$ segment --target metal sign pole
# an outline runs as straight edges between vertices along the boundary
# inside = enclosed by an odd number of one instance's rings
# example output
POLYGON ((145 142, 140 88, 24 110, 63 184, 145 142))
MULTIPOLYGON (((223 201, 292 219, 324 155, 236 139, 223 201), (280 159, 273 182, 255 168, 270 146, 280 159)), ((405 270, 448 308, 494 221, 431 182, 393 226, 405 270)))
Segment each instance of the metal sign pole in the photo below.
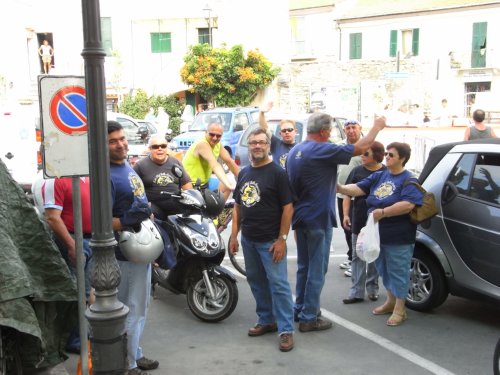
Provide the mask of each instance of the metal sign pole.
POLYGON ((84 46, 82 53, 85 65, 85 77, 89 138, 89 162, 90 170, 92 238, 90 244, 93 253, 92 284, 95 290, 95 302, 85 312, 90 325, 92 364, 93 374, 124 374, 126 367, 126 338, 125 322, 129 309, 117 297, 121 274, 115 255, 115 247, 117 246, 112 227, 110 168, 108 153, 104 61, 106 54, 102 46, 99 0, 82 0, 82 7, 84 46))
POLYGON ((81 198, 80 187, 80 178, 77 176, 72 176, 72 191, 73 211, 74 231, 76 250, 77 283, 78 291, 78 311, 79 327, 80 343, 81 347, 80 352, 82 375, 88 375, 88 365, 87 322, 85 317, 86 303, 84 266, 85 260, 83 252, 83 241, 82 218, 81 198))

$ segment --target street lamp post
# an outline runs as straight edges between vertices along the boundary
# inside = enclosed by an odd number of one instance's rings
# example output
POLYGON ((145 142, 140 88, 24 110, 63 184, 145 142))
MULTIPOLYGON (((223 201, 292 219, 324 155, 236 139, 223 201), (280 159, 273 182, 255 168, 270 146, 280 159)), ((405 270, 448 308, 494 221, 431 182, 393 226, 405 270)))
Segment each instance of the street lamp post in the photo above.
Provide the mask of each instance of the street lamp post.
MULTIPOLYGON (((87 112, 89 135, 89 164, 91 188, 92 238, 90 243, 93 253, 93 264, 91 285, 95 288, 95 302, 87 310, 85 314, 90 325, 93 374, 124 374, 126 367, 126 345, 125 322, 129 309, 117 299, 117 289, 121 276, 119 267, 113 251, 117 245, 112 228, 110 173, 107 136, 106 105, 104 65, 105 52, 102 46, 100 18, 99 0, 82 0, 82 8, 84 43, 82 54, 85 64, 85 77, 87 112)), ((82 336, 82 346, 86 342, 82 336)))
POLYGON ((204 15, 204 17, 207 23, 208 27, 209 44, 212 48, 212 31, 211 18, 211 14, 212 10, 209 4, 207 3, 203 9, 204 15))

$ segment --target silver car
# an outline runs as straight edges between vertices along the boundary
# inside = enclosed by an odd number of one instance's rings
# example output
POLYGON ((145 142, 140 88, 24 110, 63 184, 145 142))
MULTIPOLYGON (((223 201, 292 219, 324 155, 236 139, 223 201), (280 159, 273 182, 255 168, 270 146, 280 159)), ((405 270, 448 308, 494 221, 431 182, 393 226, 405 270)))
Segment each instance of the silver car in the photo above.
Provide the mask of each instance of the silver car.
POLYGON ((439 306, 444 302, 449 294, 469 298, 477 298, 500 302, 500 139, 450 143, 438 146, 432 149, 419 179, 425 189, 435 194, 439 209, 438 215, 418 227, 415 250, 411 267, 410 288, 406 302, 409 308, 420 311, 427 311, 439 306))
MULTIPOLYGON (((307 126, 307 121, 310 115, 310 114, 299 115, 281 114, 271 114, 267 116, 268 126, 271 132, 278 137, 280 137, 280 123, 282 119, 290 119, 295 121, 295 126, 297 130, 296 135, 295 143, 298 143, 302 141, 306 138, 307 126)), ((259 127, 258 123, 254 123, 243 132, 235 148, 234 157, 236 164, 242 168, 250 164, 248 150, 248 139, 250 132, 259 127)), ((343 124, 346 120, 345 118, 333 117, 333 124, 330 141, 334 143, 341 143, 346 137, 343 128, 343 124)))

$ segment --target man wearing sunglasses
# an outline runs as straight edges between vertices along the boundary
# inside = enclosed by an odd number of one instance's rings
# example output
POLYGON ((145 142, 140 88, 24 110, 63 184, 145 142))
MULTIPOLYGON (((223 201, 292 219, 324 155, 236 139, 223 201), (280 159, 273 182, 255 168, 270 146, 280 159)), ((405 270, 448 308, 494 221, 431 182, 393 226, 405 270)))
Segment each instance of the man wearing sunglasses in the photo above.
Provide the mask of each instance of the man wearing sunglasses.
MULTIPOLYGON (((295 144, 296 132, 295 121, 288 119, 283 119, 280 123, 280 131, 281 139, 272 134, 271 139, 271 148, 270 148, 273 161, 285 169, 288 153, 295 144)), ((259 115, 259 126, 267 132, 269 128, 264 114, 269 111, 272 107, 274 103, 270 102, 268 104, 261 108, 259 115)))
POLYGON ((151 136, 148 144, 149 152, 149 156, 142 158, 135 164, 133 168, 142 180, 145 187, 146 195, 151 205, 152 210, 156 218, 164 221, 168 215, 180 213, 180 203, 176 200, 167 198, 161 192, 177 193, 180 184, 182 189, 189 189, 193 188, 189 174, 186 172, 180 161, 168 154, 168 143, 163 135, 155 134, 151 136), (172 173, 172 166, 177 166, 183 170, 183 175, 180 179, 172 173))
POLYGON ((220 123, 212 122, 207 127, 204 137, 193 143, 184 156, 183 163, 185 168, 189 174, 193 183, 199 179, 202 185, 208 185, 209 179, 213 173, 217 176, 220 182, 219 189, 223 194, 226 201, 231 191, 234 190, 235 183, 230 181, 227 176, 218 160, 220 158, 228 167, 236 179, 239 173, 239 168, 231 157, 227 150, 220 143, 223 133, 223 127, 220 123))
MULTIPOLYGON (((357 120, 347 120, 343 125, 346 138, 346 144, 354 144, 361 138, 361 126, 357 120)), ((348 250, 347 254, 348 258, 345 262, 341 263, 339 267, 344 270, 344 275, 348 277, 352 275, 351 265, 353 248, 352 243, 352 234, 350 230, 343 227, 348 250)), ((345 184, 347 178, 352 170, 356 167, 362 164, 361 156, 355 156, 350 159, 349 165, 339 165, 338 180, 338 184, 345 184)), ((337 192, 337 206, 340 222, 342 223, 344 219, 343 204, 344 195, 337 192)))

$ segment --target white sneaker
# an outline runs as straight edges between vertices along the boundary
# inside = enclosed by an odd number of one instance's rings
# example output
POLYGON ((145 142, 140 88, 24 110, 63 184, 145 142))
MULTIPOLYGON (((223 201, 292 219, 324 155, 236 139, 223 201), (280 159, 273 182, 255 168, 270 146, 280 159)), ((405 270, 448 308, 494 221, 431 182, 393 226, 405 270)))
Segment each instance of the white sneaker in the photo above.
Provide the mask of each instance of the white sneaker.
POLYGON ((352 269, 350 268, 348 269, 344 272, 345 277, 346 276, 347 277, 351 277, 352 275, 352 269))
POLYGON ((342 269, 349 269, 351 266, 351 261, 347 260, 348 261, 345 261, 339 265, 339 268, 342 269))

